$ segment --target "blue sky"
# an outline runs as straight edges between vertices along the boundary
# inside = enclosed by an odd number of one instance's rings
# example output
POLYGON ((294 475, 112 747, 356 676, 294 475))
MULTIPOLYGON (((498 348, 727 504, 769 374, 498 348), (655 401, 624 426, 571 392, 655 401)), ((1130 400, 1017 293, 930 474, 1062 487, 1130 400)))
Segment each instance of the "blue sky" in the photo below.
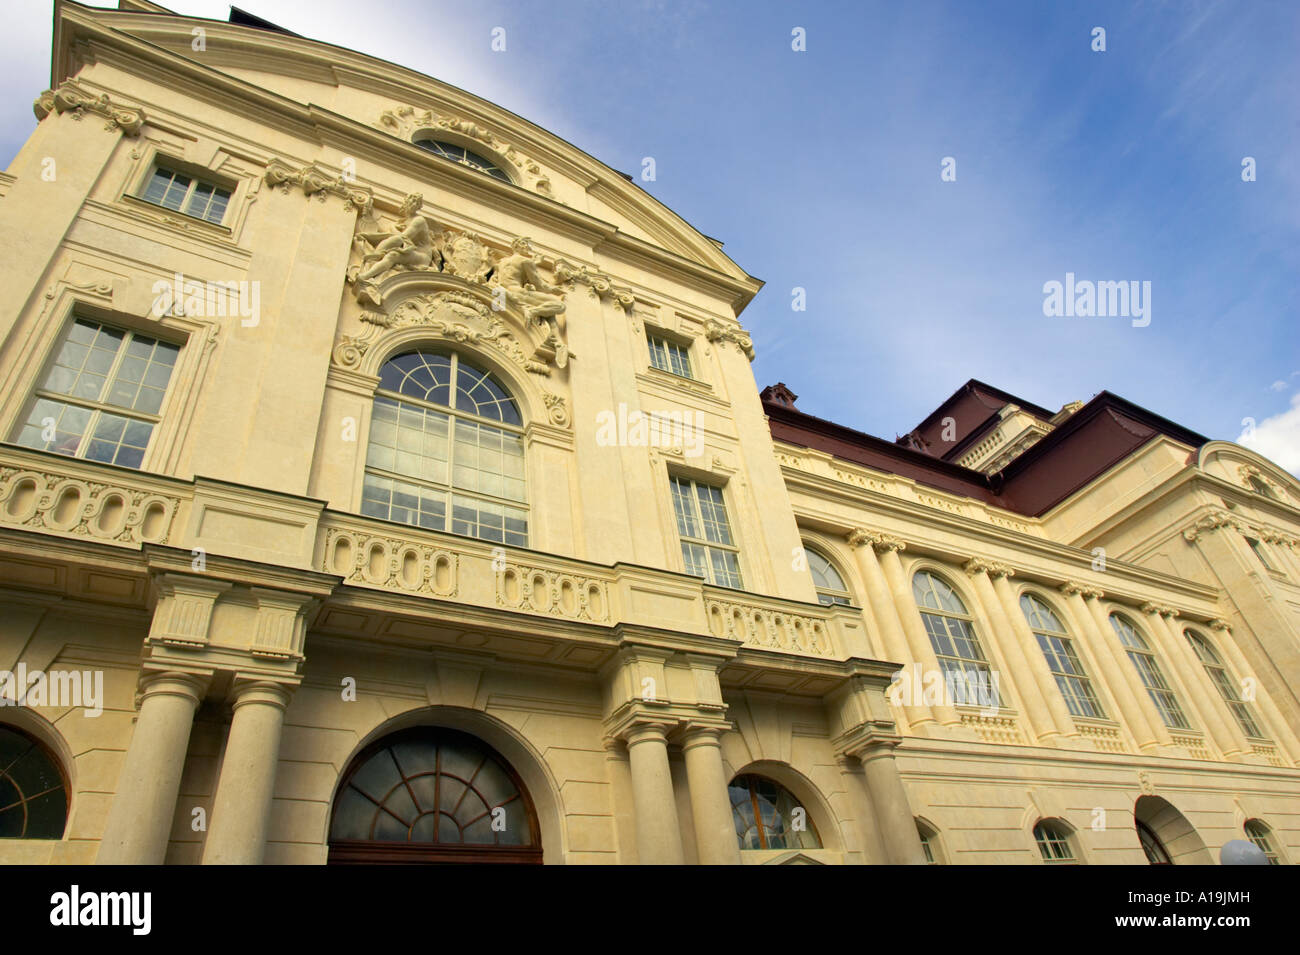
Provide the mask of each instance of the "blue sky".
MULTIPOLYGON (((889 438, 910 428, 965 380, 974 376, 1050 408, 1107 389, 1214 438, 1238 439, 1246 417, 1257 423, 1253 446, 1300 473, 1300 108, 1300 4, 1292 2, 875 2, 833 3, 553 0, 547 3, 371 0, 362 16, 353 0, 242 0, 240 6, 302 34, 393 60, 488 98, 557 133, 615 168, 635 173, 653 156, 658 179, 641 185, 702 231, 724 241, 729 255, 768 285, 741 317, 755 338, 759 386, 782 380, 800 395, 799 408, 889 438), (1081 279, 1151 282, 1151 323, 1138 328, 1127 318, 1047 318, 1042 285, 1069 272, 1081 279), (791 311, 791 289, 807 289, 807 311, 791 311), (942 158, 956 159, 956 182, 940 181, 942 158), (490 50, 491 29, 506 28, 507 50, 490 50), (791 50, 792 28, 806 30, 806 52, 791 50), (1256 159, 1257 181, 1242 182, 1241 162, 1256 159), (1106 52, 1090 49, 1096 26, 1106 28, 1106 52)), ((6 162, 35 125, 28 103, 48 84, 50 3, 27 0, 9 13, 0 62, 11 97, 0 108, 0 161, 6 162)), ((177 12, 225 19, 226 3, 174 0, 177 12)))

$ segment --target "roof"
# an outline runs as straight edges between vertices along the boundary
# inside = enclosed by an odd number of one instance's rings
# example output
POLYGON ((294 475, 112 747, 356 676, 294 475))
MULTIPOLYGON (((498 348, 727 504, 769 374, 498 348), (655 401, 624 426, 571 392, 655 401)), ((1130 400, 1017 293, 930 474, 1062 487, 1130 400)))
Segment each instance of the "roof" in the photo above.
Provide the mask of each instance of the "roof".
MULTIPOLYGON (((1101 392, 1060 425, 1001 470, 988 475, 907 445, 876 437, 795 409, 788 387, 764 389, 762 398, 774 440, 815 449, 869 468, 910 478, 922 484, 1029 516, 1041 515, 1161 435, 1197 450, 1209 439, 1107 391, 1101 392)), ((977 394, 1004 396, 1037 416, 1047 410, 973 380, 962 387, 939 410, 964 395, 977 394)), ((933 423, 931 414, 922 425, 933 423)))

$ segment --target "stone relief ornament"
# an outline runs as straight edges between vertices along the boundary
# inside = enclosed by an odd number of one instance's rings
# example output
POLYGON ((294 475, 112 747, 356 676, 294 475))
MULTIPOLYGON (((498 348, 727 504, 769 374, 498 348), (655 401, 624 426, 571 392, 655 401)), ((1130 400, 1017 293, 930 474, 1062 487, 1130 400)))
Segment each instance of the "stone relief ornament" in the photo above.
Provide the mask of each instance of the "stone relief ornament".
POLYGON ((491 250, 473 233, 460 233, 445 231, 438 238, 437 242, 441 251, 443 272, 460 277, 477 284, 485 283, 494 266, 491 250))
POLYGON ((267 166, 264 178, 269 187, 287 191, 292 186, 299 186, 308 197, 317 196, 323 201, 327 193, 342 197, 346 207, 355 209, 362 219, 369 216, 372 210, 373 200, 370 189, 342 176, 332 176, 314 163, 307 167, 295 169, 277 158, 272 158, 267 166))
POLYGON ((435 255, 441 267, 441 256, 435 248, 431 223, 427 218, 419 214, 424 200, 420 194, 411 194, 406 197, 399 209, 399 218, 392 231, 358 232, 355 243, 363 250, 361 262, 355 272, 349 270, 348 281, 355 285, 358 300, 378 307, 381 303, 379 291, 373 280, 395 270, 437 269, 434 265, 435 255))
POLYGON ((581 284, 587 286, 592 295, 603 300, 612 299, 615 304, 631 316, 635 302, 635 297, 631 289, 615 285, 610 277, 586 266, 575 266, 563 260, 557 260, 554 269, 556 281, 561 284, 581 284))
POLYGON ((135 137, 141 130, 146 119, 143 110, 133 107, 125 107, 113 104, 106 93, 96 97, 82 91, 73 81, 67 80, 56 89, 44 91, 33 104, 33 109, 38 121, 44 120, 49 114, 71 112, 73 119, 79 121, 88 113, 96 113, 107 117, 106 130, 121 129, 125 135, 135 137))
POLYGON ((408 142, 415 133, 425 130, 442 130, 483 144, 492 152, 506 159, 515 169, 517 178, 540 194, 553 198, 551 181, 548 174, 539 163, 521 153, 512 145, 502 140, 481 124, 453 116, 436 114, 431 110, 418 111, 413 107, 405 105, 381 112, 378 123, 380 128, 408 142))
POLYGON ((528 372, 544 376, 550 375, 550 369, 546 364, 530 358, 496 313, 473 294, 449 290, 415 296, 402 302, 390 313, 367 311, 360 316, 367 328, 360 336, 344 336, 335 347, 333 357, 335 364, 346 369, 355 369, 360 366, 368 349, 384 330, 409 326, 425 326, 439 336, 458 342, 491 348, 528 372))
POLYGON ((705 323, 705 334, 709 342, 726 342, 734 344, 740 349, 751 362, 755 359, 755 354, 751 338, 738 328, 731 328, 711 319, 705 323))
POLYGON ((540 259, 527 238, 516 238, 512 244, 511 253, 496 265, 491 283, 504 291, 507 304, 520 310, 529 323, 536 321, 548 326, 549 330, 545 344, 554 349, 556 367, 566 367, 569 354, 565 337, 565 305, 563 298, 564 289, 546 282, 539 270, 540 259))

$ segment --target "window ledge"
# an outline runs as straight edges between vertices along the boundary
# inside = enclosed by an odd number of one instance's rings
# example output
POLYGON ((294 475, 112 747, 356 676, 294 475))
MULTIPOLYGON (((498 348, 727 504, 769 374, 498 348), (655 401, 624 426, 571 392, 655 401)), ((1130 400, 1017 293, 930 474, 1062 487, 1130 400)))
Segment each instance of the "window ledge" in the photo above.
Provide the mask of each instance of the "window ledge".
POLYGON ((221 224, 213 223, 208 220, 150 202, 134 195, 126 194, 121 199, 131 211, 144 215, 159 222, 188 231, 193 228, 210 231, 216 236, 230 239, 234 232, 228 227, 221 224))

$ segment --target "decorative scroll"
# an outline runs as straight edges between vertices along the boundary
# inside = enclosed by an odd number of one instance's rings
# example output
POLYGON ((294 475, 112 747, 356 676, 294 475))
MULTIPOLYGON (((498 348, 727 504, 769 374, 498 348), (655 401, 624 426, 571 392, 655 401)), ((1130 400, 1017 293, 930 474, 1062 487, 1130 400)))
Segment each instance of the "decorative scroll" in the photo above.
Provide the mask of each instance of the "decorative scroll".
POLYGON ((136 107, 126 107, 113 104, 107 94, 102 94, 97 98, 84 92, 72 81, 68 79, 56 89, 44 91, 33 103, 33 110, 38 120, 43 120, 52 113, 62 114, 70 112, 74 120, 80 121, 89 112, 107 117, 106 130, 121 129, 126 136, 135 137, 141 132, 145 119, 144 111, 136 107))

